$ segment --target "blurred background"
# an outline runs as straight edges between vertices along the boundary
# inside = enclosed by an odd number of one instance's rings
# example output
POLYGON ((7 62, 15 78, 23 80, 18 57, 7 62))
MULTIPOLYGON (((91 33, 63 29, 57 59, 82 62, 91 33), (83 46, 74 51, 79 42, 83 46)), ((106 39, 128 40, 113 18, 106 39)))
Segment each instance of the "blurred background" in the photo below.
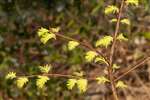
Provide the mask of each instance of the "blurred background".
MULTIPOLYGON (((43 45, 37 35, 37 30, 41 27, 60 27, 62 34, 69 36, 82 41, 88 41, 93 45, 95 41, 104 35, 110 35, 114 32, 115 24, 108 23, 110 19, 116 17, 115 15, 109 16, 104 15, 104 8, 110 4, 114 4, 119 5, 121 0, 0 0, 0 100, 112 100, 112 94, 109 86, 98 85, 90 80, 87 93, 81 94, 75 89, 72 91, 68 91, 65 85, 67 80, 64 78, 53 78, 47 83, 47 87, 42 90, 38 90, 35 85, 35 79, 31 80, 26 87, 22 89, 18 89, 13 81, 6 81, 5 78, 6 73, 10 71, 14 71, 21 75, 27 75, 38 74, 38 65, 48 64, 52 64, 53 68, 53 73, 70 74, 75 71, 84 71, 86 74, 88 71, 88 76, 94 76, 98 74, 102 74, 106 68, 103 64, 100 68, 95 64, 90 64, 85 62, 84 58, 85 50, 81 48, 77 48, 76 50, 69 52, 66 45, 66 41, 62 39, 57 39, 57 41, 50 40, 46 45, 43 45)), ((142 58, 150 54, 150 0, 140 0, 140 7, 131 7, 125 8, 123 16, 129 18, 131 21, 131 26, 121 25, 120 32, 123 32, 125 36, 129 38, 128 43, 118 43, 114 61, 124 69, 128 66, 134 64, 142 58)), ((119 95, 122 100, 150 100, 150 61, 149 61, 122 79, 125 80, 126 84, 129 86, 128 89, 122 90, 118 90, 119 95)), ((101 50, 107 57, 110 51, 110 48, 101 50)))

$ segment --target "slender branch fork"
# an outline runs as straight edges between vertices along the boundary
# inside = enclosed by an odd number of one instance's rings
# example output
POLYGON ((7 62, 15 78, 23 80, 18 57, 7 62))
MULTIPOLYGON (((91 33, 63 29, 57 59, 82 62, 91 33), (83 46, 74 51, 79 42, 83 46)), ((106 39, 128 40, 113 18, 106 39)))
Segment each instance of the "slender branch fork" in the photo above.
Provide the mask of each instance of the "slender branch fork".
MULTIPOLYGON (((45 76, 54 77, 58 77, 71 78, 77 78, 77 76, 75 76, 68 74, 60 74, 53 73, 49 73, 40 75, 39 74, 35 75, 24 75, 29 78, 31 78, 39 76, 45 76)), ((139 67, 147 61, 150 60, 150 57, 148 57, 146 58, 140 62, 136 64, 134 65, 136 66, 130 67, 130 69, 126 71, 118 77, 115 79, 113 80, 116 81, 120 79, 128 74, 132 71, 139 67)), ((95 77, 85 77, 86 79, 90 80, 94 80, 97 78, 95 77)), ((19 75, 16 77, 20 77, 25 76, 23 75, 19 75)))
MULTIPOLYGON (((120 26, 120 22, 122 14, 123 8, 125 4, 125 0, 122 0, 121 3, 120 9, 119 10, 119 14, 118 14, 116 26, 114 35, 113 36, 113 40, 110 52, 109 60, 99 51, 96 49, 91 45, 87 43, 83 42, 80 41, 64 35, 60 33, 55 33, 56 36, 60 37, 69 41, 75 41, 79 42, 81 46, 85 47, 90 50, 97 52, 99 56, 101 56, 105 59, 108 64, 107 71, 108 69, 108 74, 110 81, 113 94, 115 100, 119 100, 116 89, 115 84, 116 80, 117 81, 128 74, 132 71, 139 67, 147 61, 150 60, 150 56, 139 62, 133 66, 132 67, 128 67, 130 68, 118 77, 116 78, 114 78, 112 66, 113 66, 113 55, 114 57, 116 43, 117 41, 116 42, 117 38, 116 40, 119 30, 120 26)), ((48 74, 36 75, 24 75, 29 78, 40 76, 56 77, 72 78, 80 78, 80 77, 72 75, 62 74, 50 73, 46 73, 48 74)), ((96 80, 96 77, 83 77, 89 80, 96 80)), ((18 76, 16 77, 22 77, 22 75, 18 76)))
POLYGON ((132 71, 139 67, 149 60, 150 60, 150 56, 145 58, 144 59, 136 64, 132 67, 129 67, 129 69, 115 79, 114 81, 116 81, 120 79, 128 74, 132 71))
MULTIPOLYGON (((38 75, 40 74, 34 75, 25 75, 26 77, 30 78, 40 76, 45 76, 54 77, 58 77, 71 78, 75 78, 78 76, 74 76, 69 74, 60 74, 50 73, 46 73, 48 74, 44 74, 38 75)), ((125 76, 134 70, 139 67, 147 61, 150 60, 150 57, 148 57, 146 58, 140 62, 136 64, 134 64, 136 65, 129 68, 131 69, 129 69, 122 74, 118 77, 115 79, 113 80, 116 81, 117 81, 125 76)), ((86 79, 90 80, 94 80, 97 78, 95 77, 86 77, 86 79)), ((20 77, 24 76, 24 75, 19 75, 16 77, 20 77)))
POLYGON ((112 70, 113 63, 113 59, 115 48, 117 38, 116 40, 116 38, 118 34, 120 26, 120 22, 122 14, 122 12, 125 2, 125 0, 122 0, 121 2, 121 6, 120 7, 118 16, 116 26, 115 32, 113 36, 113 42, 111 48, 109 60, 110 61, 109 64, 110 64, 108 68, 108 73, 110 80, 113 94, 115 100, 119 100, 116 89, 115 84, 114 78, 112 70))
POLYGON ((99 51, 96 49, 91 45, 87 43, 79 41, 80 40, 74 39, 72 38, 59 33, 55 33, 56 36, 63 38, 67 40, 74 41, 78 41, 76 42, 80 43, 81 46, 88 48, 88 49, 96 52, 105 59, 108 64, 109 64, 109 60, 99 51))

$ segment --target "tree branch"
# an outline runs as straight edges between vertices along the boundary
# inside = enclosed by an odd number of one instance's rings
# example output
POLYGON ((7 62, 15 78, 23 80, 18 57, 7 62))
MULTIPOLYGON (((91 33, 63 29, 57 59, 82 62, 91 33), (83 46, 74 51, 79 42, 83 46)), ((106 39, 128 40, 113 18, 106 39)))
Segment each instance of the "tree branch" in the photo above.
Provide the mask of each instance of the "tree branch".
MULTIPOLYGON (((65 74, 59 74, 53 73, 55 74, 51 73, 46 73, 48 74, 35 75, 18 75, 17 78, 19 77, 23 77, 24 76, 28 78, 31 78, 39 76, 43 76, 54 77, 58 77, 71 78, 81 78, 78 76, 65 74)), ((88 80, 96 80, 96 77, 82 77, 88 80)))
POLYGON ((118 97, 116 89, 115 84, 114 78, 112 70, 113 63, 113 59, 114 53, 116 42, 117 39, 116 38, 118 34, 120 26, 120 22, 122 14, 122 12, 124 5, 125 0, 122 0, 121 2, 121 6, 120 7, 118 16, 116 26, 115 32, 113 36, 113 42, 111 47, 109 61, 110 61, 109 64, 110 64, 108 69, 108 73, 110 80, 113 94, 115 100, 119 100, 118 97))
POLYGON ((128 74, 132 71, 144 64, 146 61, 150 60, 150 56, 148 57, 147 57, 143 60, 139 62, 132 67, 128 67, 131 69, 129 69, 122 74, 123 75, 118 76, 115 80, 116 81, 120 79, 128 74))
POLYGON ((85 47, 88 48, 88 49, 96 52, 105 59, 105 60, 109 65, 109 61, 101 52, 96 49, 91 45, 87 43, 83 42, 80 41, 72 38, 59 33, 55 33, 56 36, 63 38, 70 41, 77 41, 80 45, 85 47))

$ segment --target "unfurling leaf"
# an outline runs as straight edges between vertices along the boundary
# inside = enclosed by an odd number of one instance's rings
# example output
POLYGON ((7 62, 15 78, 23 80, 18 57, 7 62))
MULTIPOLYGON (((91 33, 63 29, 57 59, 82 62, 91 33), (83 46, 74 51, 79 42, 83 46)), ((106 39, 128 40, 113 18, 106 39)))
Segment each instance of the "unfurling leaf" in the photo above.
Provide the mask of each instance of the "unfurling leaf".
POLYGON ((116 85, 117 88, 127 88, 127 85, 122 81, 118 81, 116 85))
POLYGON ((101 56, 99 56, 95 58, 95 63, 99 62, 100 63, 104 63, 108 65, 108 62, 101 56))
POLYGON ((107 77, 101 76, 96 78, 98 84, 103 84, 107 82, 110 82, 109 79, 105 78, 107 77))
POLYGON ((89 62, 93 61, 94 59, 98 54, 96 52, 92 51, 88 51, 85 56, 86 61, 89 62))
POLYGON ((70 90, 72 90, 75 85, 77 81, 76 79, 69 79, 67 82, 67 88, 70 90))
POLYGON ((105 36, 101 39, 97 40, 95 45, 96 47, 101 46, 103 46, 107 48, 108 46, 109 45, 110 45, 113 40, 114 39, 110 36, 105 36))
POLYGON ((80 79, 78 80, 77 81, 77 86, 81 93, 85 92, 87 90, 87 86, 88 82, 86 79, 80 79))
POLYGON ((49 33, 49 30, 45 28, 41 27, 42 28, 38 29, 38 36, 40 37, 44 35, 45 34, 49 33))
POLYGON ((126 0, 126 4, 129 5, 133 5, 138 6, 139 4, 139 0, 126 0))
POLYGON ((46 44, 48 41, 49 40, 53 38, 56 39, 56 38, 55 34, 46 34, 45 36, 43 35, 44 36, 40 38, 42 39, 40 39, 43 44, 46 44))
POLYGON ((68 45, 68 49, 71 50, 75 49, 79 44, 77 41, 69 41, 68 45))
POLYGON ((114 18, 110 20, 111 24, 113 22, 117 22, 117 20, 118 19, 114 18))
POLYGON ((115 71, 115 69, 119 69, 121 67, 116 64, 113 64, 113 67, 112 67, 115 71))
POLYGON ((48 30, 49 29, 44 28, 40 28, 38 31, 38 36, 39 36, 42 43, 45 44, 49 41, 48 40, 53 38, 56 39, 56 35, 48 30))
POLYGON ((6 75, 6 79, 12 79, 16 78, 16 73, 14 72, 10 72, 6 75))
POLYGON ((131 25, 131 24, 130 20, 125 18, 126 19, 122 19, 121 22, 123 24, 131 25))
POLYGON ((124 34, 122 33, 118 35, 117 38, 118 40, 123 41, 128 41, 128 39, 122 35, 124 34))
POLYGON ((45 76, 38 76, 38 79, 36 81, 36 86, 39 88, 43 88, 45 84, 49 79, 49 77, 45 76))
POLYGON ((59 32, 60 28, 58 27, 54 28, 50 28, 50 32, 54 34, 58 32, 59 32))
POLYGON ((47 73, 51 70, 52 66, 48 64, 47 64, 43 66, 39 66, 40 71, 43 73, 47 73))
POLYGON ((117 13, 119 12, 119 11, 118 7, 117 7, 113 5, 110 5, 104 9, 106 10, 104 11, 106 15, 114 13, 112 14, 117 13))
POLYGON ((114 73, 115 71, 116 70, 120 68, 121 67, 116 64, 112 64, 114 65, 112 67, 114 73))
POLYGON ((28 78, 24 77, 21 77, 17 79, 16 83, 18 88, 22 88, 28 81, 28 78))

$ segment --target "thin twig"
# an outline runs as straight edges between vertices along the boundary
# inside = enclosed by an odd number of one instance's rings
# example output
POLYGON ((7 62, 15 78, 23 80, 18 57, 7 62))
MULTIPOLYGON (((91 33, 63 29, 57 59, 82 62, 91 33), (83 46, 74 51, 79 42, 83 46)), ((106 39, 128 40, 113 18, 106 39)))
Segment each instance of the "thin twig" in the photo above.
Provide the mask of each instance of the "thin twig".
POLYGON ((113 73, 112 71, 113 61, 114 52, 116 43, 116 38, 118 34, 120 26, 120 22, 122 14, 123 6, 124 8, 124 2, 126 1, 122 0, 121 2, 121 6, 120 7, 118 16, 116 26, 115 32, 113 36, 113 42, 111 48, 109 60, 110 61, 109 64, 110 64, 108 69, 108 73, 110 80, 113 94, 115 100, 119 100, 118 97, 116 89, 115 84, 113 73))
POLYGON ((78 41, 80 40, 74 39, 72 38, 59 33, 55 33, 56 36, 63 38, 67 40, 76 41, 81 45, 89 49, 90 50, 97 52, 97 53, 105 59, 108 64, 109 64, 109 60, 99 51, 96 49, 91 45, 84 42, 78 41))
MULTIPOLYGON (((72 75, 64 74, 59 74, 53 73, 55 74, 51 73, 46 73, 48 74, 35 75, 18 75, 17 78, 20 77, 24 77, 24 76, 28 78, 38 77, 39 76, 43 76, 54 77, 58 77, 71 78, 81 78, 81 77, 72 75)), ((96 77, 82 77, 84 78, 88 80, 96 80, 96 77)))
POLYGON ((150 57, 146 57, 145 59, 139 62, 132 67, 128 67, 131 69, 129 69, 121 75, 120 75, 114 80, 116 81, 120 79, 128 74, 132 71, 144 64, 146 61, 150 60, 150 57))

